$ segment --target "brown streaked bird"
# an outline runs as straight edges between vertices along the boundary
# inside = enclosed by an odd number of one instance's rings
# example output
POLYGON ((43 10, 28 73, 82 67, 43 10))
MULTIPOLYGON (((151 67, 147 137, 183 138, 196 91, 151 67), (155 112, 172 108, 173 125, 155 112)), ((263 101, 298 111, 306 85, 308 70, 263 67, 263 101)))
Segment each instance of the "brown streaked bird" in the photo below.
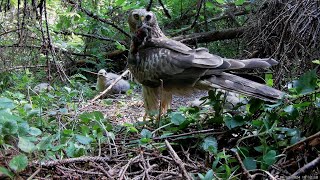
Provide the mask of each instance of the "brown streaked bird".
POLYGON ((132 37, 128 61, 130 71, 138 82, 142 84, 144 103, 146 113, 158 112, 159 99, 162 105, 161 112, 164 113, 170 108, 173 94, 185 95, 196 89, 205 90, 216 88, 222 89, 258 98, 267 101, 276 101, 282 97, 284 93, 278 90, 238 76, 224 71, 243 69, 266 68, 278 64, 276 60, 269 58, 262 59, 258 58, 239 60, 223 58, 214 54, 210 54, 206 48, 201 48, 193 49, 182 43, 166 37, 159 27, 156 17, 153 12, 142 9, 136 9, 129 13, 128 21, 132 37), (161 83, 163 86, 163 91, 160 99, 161 83))

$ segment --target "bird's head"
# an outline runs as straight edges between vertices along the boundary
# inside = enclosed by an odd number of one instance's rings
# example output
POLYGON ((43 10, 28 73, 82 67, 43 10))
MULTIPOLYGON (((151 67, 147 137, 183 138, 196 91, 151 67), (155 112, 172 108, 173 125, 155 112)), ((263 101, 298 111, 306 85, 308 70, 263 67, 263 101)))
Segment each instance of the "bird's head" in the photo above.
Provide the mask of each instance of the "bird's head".
POLYGON ((129 14, 128 21, 131 33, 139 37, 140 36, 145 36, 149 33, 146 32, 150 32, 151 36, 156 37, 162 36, 163 34, 158 25, 156 17, 152 11, 148 11, 144 9, 134 9, 136 10, 132 10, 129 14))
POLYGON ((107 73, 106 70, 102 69, 98 71, 98 77, 101 77, 106 76, 107 73))

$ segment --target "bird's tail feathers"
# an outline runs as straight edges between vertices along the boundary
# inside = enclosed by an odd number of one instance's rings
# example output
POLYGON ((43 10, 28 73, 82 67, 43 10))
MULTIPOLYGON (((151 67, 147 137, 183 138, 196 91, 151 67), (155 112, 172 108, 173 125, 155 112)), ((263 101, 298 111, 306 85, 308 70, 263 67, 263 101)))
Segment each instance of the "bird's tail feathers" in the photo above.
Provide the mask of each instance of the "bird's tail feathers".
POLYGON ((285 95, 285 93, 276 89, 273 88, 266 85, 260 84, 250 80, 231 74, 227 73, 222 73, 219 75, 215 75, 199 81, 196 85, 197 88, 201 89, 205 89, 207 90, 212 88, 216 88, 223 89, 228 91, 235 92, 241 94, 258 98, 266 101, 275 102, 280 99, 285 95))
POLYGON ((247 69, 264 68, 268 68, 272 66, 277 65, 278 63, 277 61, 271 58, 262 58, 264 59, 258 58, 246 59, 242 60, 230 59, 224 58, 223 64, 218 67, 216 67, 213 69, 209 69, 206 73, 206 75, 214 74, 218 72, 222 72, 228 70, 247 69))

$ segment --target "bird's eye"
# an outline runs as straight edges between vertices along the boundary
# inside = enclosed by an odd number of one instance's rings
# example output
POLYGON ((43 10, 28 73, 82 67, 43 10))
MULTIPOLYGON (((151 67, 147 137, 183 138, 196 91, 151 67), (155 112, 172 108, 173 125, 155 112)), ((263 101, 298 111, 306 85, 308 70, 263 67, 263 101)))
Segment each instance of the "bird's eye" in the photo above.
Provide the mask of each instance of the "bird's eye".
POLYGON ((134 19, 138 20, 139 19, 139 15, 137 14, 133 14, 134 19))
POLYGON ((149 21, 151 19, 151 15, 147 15, 146 17, 146 21, 149 21))

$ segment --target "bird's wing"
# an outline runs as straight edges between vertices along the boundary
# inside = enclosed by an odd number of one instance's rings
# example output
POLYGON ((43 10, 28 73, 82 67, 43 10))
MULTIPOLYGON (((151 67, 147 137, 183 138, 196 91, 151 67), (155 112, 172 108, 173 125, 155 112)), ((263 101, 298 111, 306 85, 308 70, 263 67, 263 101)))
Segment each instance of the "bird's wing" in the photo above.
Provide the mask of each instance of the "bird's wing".
POLYGON ((219 56, 211 54, 209 52, 206 48, 202 48, 192 49, 184 44, 180 42, 179 42, 165 37, 162 37, 158 38, 154 38, 149 41, 145 44, 145 47, 150 48, 161 48, 166 49, 170 51, 170 55, 172 59, 171 62, 173 64, 182 66, 188 68, 194 67, 203 68, 214 68, 219 66, 223 64, 223 60, 224 59, 219 56))

